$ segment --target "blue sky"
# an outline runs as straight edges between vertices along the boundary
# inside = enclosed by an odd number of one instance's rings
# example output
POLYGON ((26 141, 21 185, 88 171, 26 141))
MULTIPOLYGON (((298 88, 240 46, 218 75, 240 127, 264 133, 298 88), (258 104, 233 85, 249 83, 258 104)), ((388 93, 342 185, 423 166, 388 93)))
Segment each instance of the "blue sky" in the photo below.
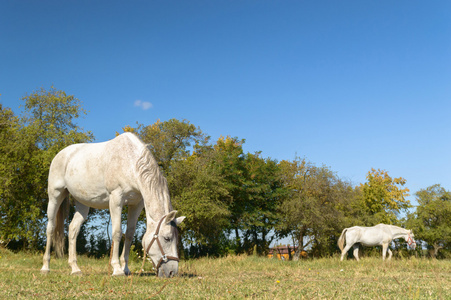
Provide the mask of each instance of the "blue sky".
POLYGON ((151 124, 157 120, 186 119, 216 140, 221 134, 247 139, 244 148, 247 152, 262 151, 263 156, 279 160, 303 157, 318 165, 327 165, 341 177, 357 184, 365 181, 366 173, 372 168, 386 169, 391 177, 404 177, 412 193, 437 183, 451 190, 451 2, 444 1, 186 1, 23 1, 3 0, 0 4, 0 102, 19 114, 22 97, 42 87, 48 89, 52 85, 81 100, 89 114, 78 123, 95 134, 97 142, 111 139, 124 125, 151 124))

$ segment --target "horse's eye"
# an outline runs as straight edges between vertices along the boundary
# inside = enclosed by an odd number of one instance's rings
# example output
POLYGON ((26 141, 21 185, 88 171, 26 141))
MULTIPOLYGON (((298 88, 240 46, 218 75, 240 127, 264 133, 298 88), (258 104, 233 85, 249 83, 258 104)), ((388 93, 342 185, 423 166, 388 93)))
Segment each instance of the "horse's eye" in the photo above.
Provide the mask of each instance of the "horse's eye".
POLYGON ((168 237, 164 237, 164 240, 167 242, 171 241, 170 240, 170 238, 168 237))

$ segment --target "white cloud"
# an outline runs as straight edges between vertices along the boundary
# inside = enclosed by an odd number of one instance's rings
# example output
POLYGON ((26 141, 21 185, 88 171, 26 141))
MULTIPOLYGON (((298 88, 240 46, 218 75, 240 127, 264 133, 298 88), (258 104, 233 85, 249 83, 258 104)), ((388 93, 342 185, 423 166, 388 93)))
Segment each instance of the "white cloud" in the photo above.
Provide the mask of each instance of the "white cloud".
POLYGON ((134 106, 136 106, 142 108, 144 110, 146 110, 153 107, 152 103, 145 101, 137 100, 134 102, 134 106))
POLYGON ((141 107, 145 110, 146 110, 150 108, 152 108, 153 104, 152 106, 152 103, 148 102, 142 102, 141 107))

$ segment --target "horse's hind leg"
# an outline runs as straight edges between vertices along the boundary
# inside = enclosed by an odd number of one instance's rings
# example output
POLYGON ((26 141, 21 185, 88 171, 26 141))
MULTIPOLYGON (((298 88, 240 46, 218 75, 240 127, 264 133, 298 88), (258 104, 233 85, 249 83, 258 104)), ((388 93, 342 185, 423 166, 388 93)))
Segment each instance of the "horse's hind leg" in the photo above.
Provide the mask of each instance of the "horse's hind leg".
POLYGON ((345 247, 342 251, 341 255, 341 259, 339 260, 343 261, 344 258, 347 253, 353 245, 354 244, 348 243, 347 243, 345 247))
POLYGON ((70 266, 71 266, 72 270, 71 274, 76 275, 80 275, 81 271, 77 265, 76 248, 76 240, 80 230, 81 226, 86 219, 89 211, 89 207, 84 205, 77 201, 76 204, 76 211, 72 220, 69 227, 69 257, 68 261, 70 266))
POLYGON ((136 228, 137 221, 140 214, 142 210, 144 205, 142 200, 140 203, 134 206, 129 206, 128 208, 127 227, 125 235, 125 241, 121 257, 120 259, 123 270, 126 275, 130 275, 131 273, 128 267, 128 262, 130 250, 131 245, 136 228))
POLYGON ((41 269, 41 273, 48 273, 50 270, 49 266, 50 262, 50 255, 53 237, 55 232, 55 221, 57 213, 64 199, 67 195, 67 191, 59 189, 49 189, 48 196, 49 194, 49 200, 47 210, 48 223, 47 225, 46 234, 47 238, 45 252, 43 258, 43 265, 41 269))

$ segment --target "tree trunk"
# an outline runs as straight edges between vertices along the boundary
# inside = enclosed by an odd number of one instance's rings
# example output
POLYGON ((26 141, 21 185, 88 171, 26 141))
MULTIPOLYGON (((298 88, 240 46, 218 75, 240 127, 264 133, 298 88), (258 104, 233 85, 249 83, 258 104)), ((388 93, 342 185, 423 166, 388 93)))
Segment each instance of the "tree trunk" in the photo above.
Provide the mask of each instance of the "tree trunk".
POLYGON ((293 261, 298 261, 300 256, 300 254, 303 249, 303 240, 304 234, 302 230, 301 233, 299 235, 298 242, 298 246, 293 256, 293 261))
POLYGON ((239 234, 238 227, 235 227, 235 232, 236 236, 235 241, 236 239, 236 253, 234 254, 238 254, 241 253, 241 247, 240 238, 239 234))
POLYGON ((431 256, 434 258, 436 258, 438 254, 438 251, 443 248, 443 247, 439 245, 436 243, 435 242, 433 246, 434 248, 431 253, 431 256))

